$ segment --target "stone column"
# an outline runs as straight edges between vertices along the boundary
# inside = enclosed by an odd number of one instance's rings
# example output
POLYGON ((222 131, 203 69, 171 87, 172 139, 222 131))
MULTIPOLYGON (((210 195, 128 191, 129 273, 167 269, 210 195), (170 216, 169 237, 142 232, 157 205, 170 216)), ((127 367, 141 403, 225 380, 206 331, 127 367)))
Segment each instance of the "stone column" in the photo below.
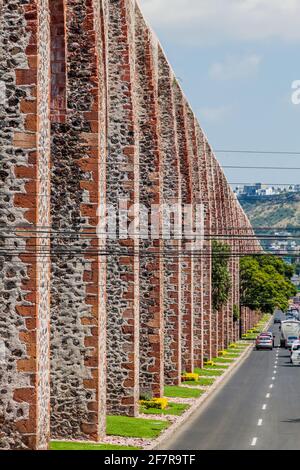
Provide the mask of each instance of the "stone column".
POLYGON ((140 239, 140 275, 139 279, 140 285, 140 388, 141 394, 149 394, 155 397, 163 396, 164 349, 163 344, 163 293, 162 252, 163 246, 161 235, 161 223, 159 209, 162 199, 162 169, 158 121, 157 62, 156 55, 157 43, 145 22, 138 7, 136 7, 136 55, 138 103, 139 143, 139 168, 140 190, 140 204, 147 210, 146 219, 142 221, 145 239, 140 239), (151 222, 155 225, 149 229, 151 222), (155 229, 153 234, 151 228, 155 229))
POLYGON ((108 413, 135 416, 138 412, 139 388, 139 242, 135 221, 139 199, 139 137, 137 112, 138 106, 135 56, 136 52, 135 29, 135 2, 131 0, 107 0, 108 13, 107 74, 108 104, 107 108, 108 120, 108 144, 106 197, 109 211, 117 214, 117 239, 109 238, 107 244, 108 257, 107 262, 107 353, 108 357, 107 380, 108 413), (130 223, 131 234, 126 232, 130 223))
POLYGON ((158 46, 158 87, 159 121, 161 140, 161 147, 163 167, 163 201, 164 205, 163 214, 164 257, 164 352, 164 367, 165 383, 172 385, 178 385, 181 381, 181 270, 181 235, 176 234, 172 228, 177 218, 181 218, 178 212, 181 202, 181 188, 179 159, 176 135, 176 128, 173 90, 175 78, 160 46, 158 46))
POLYGON ((0 215, 1 232, 0 271, 0 426, 0 449, 47 449, 49 440, 49 403, 50 397, 49 374, 49 219, 49 158, 50 136, 48 96, 49 82, 49 13, 47 0, 27 1, 7 0, 0 4, 0 107, 1 123, 0 146, 1 150, 0 191, 1 208, 0 215))
MULTIPOLYGON (((193 350, 193 309, 194 285, 193 278, 194 260, 191 243, 188 233, 183 233, 182 246, 183 253, 181 258, 182 264, 181 295, 181 318, 182 324, 181 335, 182 370, 188 372, 193 372, 194 363, 193 350)), ((192 177, 191 173, 192 169, 192 157, 188 147, 188 123, 186 111, 186 104, 181 90, 178 83, 174 83, 173 90, 174 95, 178 150, 179 154, 182 205, 184 205, 183 221, 190 217, 188 212, 192 206, 192 177)), ((191 213, 191 220, 194 214, 191 213)), ((185 225, 184 228, 189 229, 185 225)), ((190 227, 191 231, 194 228, 190 227)))
MULTIPOLYGON (((207 241, 204 241, 203 246, 198 247, 198 243, 195 244, 194 252, 192 255, 192 281, 193 285, 192 306, 192 322, 191 326, 192 340, 192 351, 193 367, 203 367, 203 306, 204 298, 203 294, 204 290, 203 275, 204 273, 203 266, 205 262, 204 251, 207 247, 207 241)), ((201 181, 202 169, 205 165, 203 149, 203 135, 192 110, 187 106, 188 138, 188 147, 191 163, 192 187, 192 200, 193 206, 205 204, 202 198, 202 188, 201 181)), ((207 220, 209 215, 207 203, 204 209, 207 220)), ((205 288, 210 289, 210 282, 205 288)))
MULTIPOLYGON (((218 241, 220 241, 218 236, 219 232, 219 191, 217 178, 216 173, 216 167, 215 158, 209 145, 206 140, 206 148, 208 167, 208 171, 211 190, 211 227, 210 236, 212 241, 214 238, 218 241)), ((217 324, 218 316, 218 312, 214 312, 212 308, 211 315, 210 340, 210 349, 211 357, 217 356, 218 332, 217 324)))
POLYGON ((103 249, 98 238, 99 204, 103 199, 103 186, 101 174, 101 166, 104 160, 102 135, 106 128, 105 112, 102 108, 105 99, 102 95, 105 84, 99 80, 103 79, 104 62, 101 49, 102 31, 94 30, 97 24, 99 29, 100 4, 94 4, 89 0, 56 0, 51 3, 51 128, 52 135, 51 154, 52 279, 51 292, 51 431, 54 439, 100 440, 105 430, 105 320, 105 307, 103 265, 103 249))

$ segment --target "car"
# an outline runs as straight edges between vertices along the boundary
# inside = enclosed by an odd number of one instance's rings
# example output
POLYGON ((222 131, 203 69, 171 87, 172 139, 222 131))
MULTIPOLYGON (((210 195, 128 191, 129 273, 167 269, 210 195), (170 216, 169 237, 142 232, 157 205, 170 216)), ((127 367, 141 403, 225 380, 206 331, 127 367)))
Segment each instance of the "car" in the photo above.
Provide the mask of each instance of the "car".
POLYGON ((291 350, 292 346, 294 342, 299 340, 299 337, 295 336, 288 336, 286 340, 285 348, 286 346, 286 348, 291 350))
POLYGON ((262 336, 266 335, 272 338, 273 342, 273 346, 274 348, 275 336, 272 332, 268 331, 269 332, 262 332, 261 334, 262 336))
POLYGON ((281 318, 279 317, 275 317, 274 320, 274 324, 280 324, 281 322, 281 318))
POLYGON ((300 365, 300 341, 298 340, 292 344, 291 353, 291 363, 294 365, 300 365))
POLYGON ((262 349, 267 349, 272 350, 274 346, 274 338, 272 333, 266 332, 267 333, 263 333, 257 336, 256 341, 256 348, 257 350, 262 349))

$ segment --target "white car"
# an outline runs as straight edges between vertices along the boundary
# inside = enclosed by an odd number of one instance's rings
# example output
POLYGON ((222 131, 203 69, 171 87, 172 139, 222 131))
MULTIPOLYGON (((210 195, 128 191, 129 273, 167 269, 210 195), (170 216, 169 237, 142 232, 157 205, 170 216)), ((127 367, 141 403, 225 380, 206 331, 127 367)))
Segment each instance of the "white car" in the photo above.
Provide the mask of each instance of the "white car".
POLYGON ((286 348, 290 350, 291 350, 292 346, 295 342, 299 340, 299 336, 288 336, 286 340, 286 348))
POLYGON ((291 363, 294 365, 300 365, 300 341, 298 340, 293 343, 291 349, 291 363))

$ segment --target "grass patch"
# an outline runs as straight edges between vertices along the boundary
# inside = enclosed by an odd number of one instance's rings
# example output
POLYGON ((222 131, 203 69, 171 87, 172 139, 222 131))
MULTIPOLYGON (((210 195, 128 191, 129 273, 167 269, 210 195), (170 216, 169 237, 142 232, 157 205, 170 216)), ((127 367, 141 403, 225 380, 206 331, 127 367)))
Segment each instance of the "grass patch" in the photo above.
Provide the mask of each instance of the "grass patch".
POLYGON ((230 366, 228 365, 218 364, 214 366, 204 366, 204 370, 211 370, 220 369, 225 370, 230 366))
POLYGON ((213 378, 199 377, 199 380, 197 381, 185 381, 184 384, 194 386, 192 385, 203 386, 208 386, 213 384, 214 380, 213 378))
POLYGON ((107 416, 107 434, 112 435, 126 437, 145 438, 149 439, 151 438, 155 438, 165 429, 169 426, 169 423, 165 421, 154 420, 138 418, 133 418, 125 416, 107 416))
MULTIPOLYGON (((170 397, 170 398, 174 397, 183 398, 196 398, 200 397, 203 392, 202 390, 177 386, 165 386, 164 392, 164 396, 170 397)), ((195 382, 192 383, 195 384, 195 382)))
POLYGON ((217 357, 219 358, 215 358, 212 360, 216 363, 221 363, 219 364, 226 363, 230 363, 234 361, 234 359, 229 357, 217 357))
POLYGON ((218 371, 220 370, 209 369, 203 368, 205 369, 195 368, 195 373, 200 375, 201 376, 220 376, 225 372, 222 370, 218 371))
POLYGON ((147 409, 141 405, 140 412, 145 414, 166 415, 172 415, 179 416, 183 414, 190 406, 186 404, 173 403, 169 403, 168 407, 164 410, 160 410, 155 408, 151 408, 147 409))
POLYGON ((232 352, 227 352, 227 354, 223 357, 235 358, 240 356, 240 353, 232 352))
POLYGON ((99 444, 85 443, 65 441, 65 442, 52 441, 50 444, 50 450, 62 451, 63 450, 77 451, 84 450, 140 450, 140 447, 136 447, 122 446, 107 444, 99 444))

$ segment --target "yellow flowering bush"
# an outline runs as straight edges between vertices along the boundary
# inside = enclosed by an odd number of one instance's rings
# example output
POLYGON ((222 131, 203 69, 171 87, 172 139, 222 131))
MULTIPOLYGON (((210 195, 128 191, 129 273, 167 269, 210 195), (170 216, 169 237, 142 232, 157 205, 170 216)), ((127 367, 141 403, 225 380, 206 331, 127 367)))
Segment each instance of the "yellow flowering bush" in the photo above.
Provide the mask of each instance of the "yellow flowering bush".
POLYGON ((219 351, 218 356, 225 356, 229 353, 227 351, 223 350, 221 351, 219 351))
POLYGON ((237 349, 238 347, 239 346, 235 343, 231 343, 229 346, 229 349, 237 349))
POLYGON ((155 409, 159 409, 163 410, 167 408, 168 406, 168 399, 166 398, 154 398, 150 400, 141 400, 140 403, 143 406, 147 409, 153 408, 155 409))
POLYGON ((184 373, 186 374, 182 375, 182 380, 185 381, 198 381, 199 379, 199 374, 193 373, 184 373))

